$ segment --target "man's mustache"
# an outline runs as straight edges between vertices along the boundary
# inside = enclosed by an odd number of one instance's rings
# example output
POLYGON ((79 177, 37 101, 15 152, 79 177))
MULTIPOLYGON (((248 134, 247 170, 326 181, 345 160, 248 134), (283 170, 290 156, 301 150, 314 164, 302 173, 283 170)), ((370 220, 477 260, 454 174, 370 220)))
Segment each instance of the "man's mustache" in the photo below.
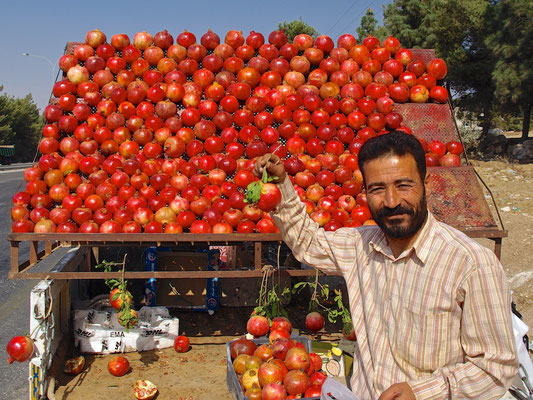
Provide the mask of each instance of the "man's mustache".
POLYGON ((378 209, 377 215, 379 218, 388 217, 405 214, 409 215, 413 215, 414 214, 414 210, 400 206, 396 206, 398 207, 392 208, 385 207, 379 210, 378 209))

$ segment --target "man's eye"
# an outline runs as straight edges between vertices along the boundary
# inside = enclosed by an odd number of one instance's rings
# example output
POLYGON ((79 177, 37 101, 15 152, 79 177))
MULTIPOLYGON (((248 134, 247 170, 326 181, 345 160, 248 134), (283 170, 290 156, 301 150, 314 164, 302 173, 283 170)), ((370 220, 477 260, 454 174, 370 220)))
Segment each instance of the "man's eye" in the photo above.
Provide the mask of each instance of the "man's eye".
POLYGON ((373 194, 377 194, 383 191, 384 189, 380 187, 376 188, 374 188, 370 189, 369 193, 373 194))

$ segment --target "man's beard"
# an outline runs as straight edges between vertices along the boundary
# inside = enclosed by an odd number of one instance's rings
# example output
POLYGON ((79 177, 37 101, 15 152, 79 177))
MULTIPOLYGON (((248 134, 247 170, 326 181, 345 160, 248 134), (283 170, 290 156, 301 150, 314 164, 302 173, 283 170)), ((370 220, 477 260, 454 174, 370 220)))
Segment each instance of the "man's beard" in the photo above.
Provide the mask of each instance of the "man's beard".
POLYGON ((424 194, 418 204, 413 209, 400 206, 393 208, 384 207, 376 211, 370 208, 371 213, 373 218, 377 224, 387 236, 395 239, 408 238, 416 234, 424 223, 428 214, 426 198, 424 194), (384 218, 396 215, 401 215, 403 214, 408 215, 407 226, 402 226, 400 221, 386 222, 384 218))

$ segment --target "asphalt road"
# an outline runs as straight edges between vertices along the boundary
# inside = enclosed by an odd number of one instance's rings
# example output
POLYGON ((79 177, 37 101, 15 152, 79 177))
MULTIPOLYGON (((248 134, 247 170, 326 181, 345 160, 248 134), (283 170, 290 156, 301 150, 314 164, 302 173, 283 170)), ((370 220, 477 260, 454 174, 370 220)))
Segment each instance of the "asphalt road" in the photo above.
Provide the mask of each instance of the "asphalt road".
MULTIPOLYGON (((15 363, 10 365, 6 363, 7 355, 5 349, 8 342, 13 336, 26 334, 29 330, 29 296, 31 289, 39 282, 34 280, 8 280, 8 274, 10 262, 9 244, 7 240, 7 236, 11 229, 10 212, 12 195, 19 191, 24 190, 25 184, 23 177, 23 169, 12 169, 8 170, 0 170, 0 299, 0 350, 3 354, 0 358, 0 385, 2 393, 0 397, 6 399, 28 399, 28 363, 15 363)), ((29 258, 28 246, 21 246, 20 262, 29 258)), ((9 166, 13 168, 17 166, 9 166)))

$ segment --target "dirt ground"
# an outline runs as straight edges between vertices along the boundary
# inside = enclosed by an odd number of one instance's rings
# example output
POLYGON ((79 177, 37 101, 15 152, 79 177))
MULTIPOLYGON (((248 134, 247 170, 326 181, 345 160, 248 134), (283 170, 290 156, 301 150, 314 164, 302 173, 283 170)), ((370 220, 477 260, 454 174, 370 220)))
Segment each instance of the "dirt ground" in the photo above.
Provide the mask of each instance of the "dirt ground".
MULTIPOLYGON (((501 261, 505 269, 513 294, 513 298, 517 306, 517 310, 521 313, 528 326, 533 327, 533 269, 531 253, 533 241, 533 164, 516 164, 500 161, 472 161, 475 168, 493 194, 505 228, 508 232, 508 237, 503 239, 501 261)), ((489 240, 480 240, 480 242, 493 249, 493 243, 489 240)))
MULTIPOLYGON (((191 348, 187 353, 179 354, 172 349, 127 354, 132 368, 128 374, 119 378, 111 376, 107 371, 107 362, 113 356, 87 356, 87 368, 77 377, 69 377, 60 372, 56 374, 57 379, 55 399, 79 400, 104 398, 133 399, 132 384, 139 379, 149 379, 159 387, 158 400, 211 400, 215 397, 219 400, 233 399, 226 386, 226 343, 245 333, 246 320, 252 308, 243 308, 223 308, 212 316, 196 312, 177 312, 180 319, 180 330, 191 338, 191 348)), ((503 242, 501 259, 507 274, 517 307, 528 326, 533 327, 533 271, 530 254, 533 237, 533 164, 522 165, 499 161, 474 161, 473 164, 494 195, 505 228, 509 235, 503 242)), ((290 303, 289 313, 294 326, 304 326, 305 311, 303 305, 290 303)), ((316 340, 335 341, 340 339, 340 325, 326 324, 327 331, 315 337, 316 340)), ((481 238, 481 243, 493 249, 494 242, 481 238)))

